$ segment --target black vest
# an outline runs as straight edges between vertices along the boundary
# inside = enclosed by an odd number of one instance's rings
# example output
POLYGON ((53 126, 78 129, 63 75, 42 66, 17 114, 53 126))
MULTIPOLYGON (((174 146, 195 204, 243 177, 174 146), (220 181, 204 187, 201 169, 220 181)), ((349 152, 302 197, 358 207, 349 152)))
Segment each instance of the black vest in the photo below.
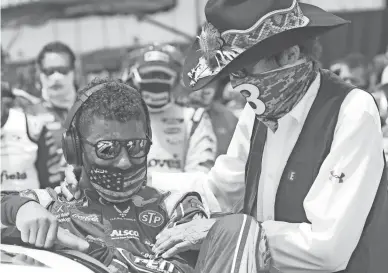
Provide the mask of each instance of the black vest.
MULTIPOLYGON (((321 70, 321 84, 316 98, 309 112, 299 137, 287 162, 280 181, 275 200, 275 220, 293 223, 309 223, 303 207, 303 202, 319 172, 321 166, 330 151, 340 109, 343 101, 347 95, 354 87, 343 82, 335 75, 325 70, 321 70)), ((345 272, 358 273, 378 273, 388 272, 388 199, 387 195, 388 181, 385 167, 380 185, 371 210, 369 214, 360 240, 353 254, 345 272)), ((245 174, 246 187, 243 212, 253 216, 256 207, 258 186, 261 170, 262 156, 267 134, 267 127, 255 119, 251 140, 251 146, 245 174)))

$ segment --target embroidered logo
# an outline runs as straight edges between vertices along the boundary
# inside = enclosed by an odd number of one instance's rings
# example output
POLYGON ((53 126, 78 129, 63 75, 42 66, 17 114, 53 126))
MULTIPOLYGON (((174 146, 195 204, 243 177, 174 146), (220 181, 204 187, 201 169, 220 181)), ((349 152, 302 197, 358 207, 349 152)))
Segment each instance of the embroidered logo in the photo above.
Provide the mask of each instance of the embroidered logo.
POLYGON ((143 224, 153 227, 158 227, 162 225, 164 221, 164 219, 163 215, 158 212, 150 210, 146 210, 141 213, 140 212, 139 219, 143 224))
POLYGON ((57 213, 64 213, 63 206, 65 205, 60 205, 58 209, 57 208, 57 213))
POLYGON ((131 199, 135 206, 140 207, 144 207, 144 206, 155 202, 159 199, 156 198, 153 198, 146 200, 142 197, 138 195, 134 195, 131 199))
POLYGON ((290 171, 288 175, 288 179, 291 181, 294 181, 295 179, 296 172, 292 171, 290 171))
POLYGON ((127 216, 128 212, 129 212, 131 207, 128 205, 127 209, 123 210, 120 210, 115 204, 114 207, 116 211, 117 211, 120 216, 121 217, 123 218, 127 216))
POLYGON ((343 179, 345 176, 345 174, 344 173, 340 173, 338 176, 338 174, 334 174, 334 171, 331 171, 330 174, 330 181, 338 183, 343 183, 343 179))

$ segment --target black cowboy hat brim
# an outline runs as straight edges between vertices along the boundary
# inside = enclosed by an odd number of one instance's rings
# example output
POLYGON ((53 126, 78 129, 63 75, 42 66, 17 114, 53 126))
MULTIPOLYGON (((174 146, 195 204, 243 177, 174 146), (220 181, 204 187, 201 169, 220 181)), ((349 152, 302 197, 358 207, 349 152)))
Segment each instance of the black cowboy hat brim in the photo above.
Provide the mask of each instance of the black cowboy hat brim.
POLYGON ((191 80, 188 76, 188 74, 198 63, 199 58, 202 56, 199 44, 198 39, 194 42, 187 54, 183 68, 182 73, 184 84, 193 91, 198 90, 202 88, 211 82, 219 78, 253 64, 266 57, 274 55, 292 46, 321 35, 326 32, 350 22, 343 19, 331 13, 325 11, 320 8, 313 5, 303 3, 299 3, 301 9, 304 15, 310 19, 308 26, 297 28, 279 33, 263 40, 245 51, 223 68, 218 74, 199 79, 197 83, 193 86, 189 84, 191 80))

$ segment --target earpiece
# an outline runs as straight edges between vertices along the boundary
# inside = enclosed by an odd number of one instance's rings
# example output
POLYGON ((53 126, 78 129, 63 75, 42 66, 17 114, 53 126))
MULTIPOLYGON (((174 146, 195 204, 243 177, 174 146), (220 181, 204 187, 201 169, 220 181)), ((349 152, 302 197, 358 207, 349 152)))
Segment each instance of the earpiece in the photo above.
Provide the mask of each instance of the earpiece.
POLYGON ((82 149, 79 137, 76 128, 72 125, 69 130, 65 131, 62 137, 62 143, 63 153, 66 160, 68 164, 79 166, 82 166, 82 149))
POLYGON ((82 152, 80 140, 78 132, 73 124, 73 121, 78 111, 86 100, 94 93, 101 89, 106 83, 102 83, 97 85, 94 87, 86 91, 78 97, 76 101, 70 110, 64 125, 65 131, 62 136, 62 146, 64 157, 67 163, 73 165, 82 166, 82 152))

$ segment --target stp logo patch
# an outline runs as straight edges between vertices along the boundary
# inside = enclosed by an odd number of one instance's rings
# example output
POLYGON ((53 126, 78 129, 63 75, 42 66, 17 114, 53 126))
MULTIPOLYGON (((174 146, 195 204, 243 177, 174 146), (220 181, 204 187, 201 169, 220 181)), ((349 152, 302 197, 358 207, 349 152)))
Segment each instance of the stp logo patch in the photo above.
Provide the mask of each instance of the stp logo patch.
POLYGON ((139 220, 144 224, 153 227, 158 227, 162 225, 164 221, 164 219, 163 215, 158 212, 151 210, 146 210, 139 214, 139 220))

